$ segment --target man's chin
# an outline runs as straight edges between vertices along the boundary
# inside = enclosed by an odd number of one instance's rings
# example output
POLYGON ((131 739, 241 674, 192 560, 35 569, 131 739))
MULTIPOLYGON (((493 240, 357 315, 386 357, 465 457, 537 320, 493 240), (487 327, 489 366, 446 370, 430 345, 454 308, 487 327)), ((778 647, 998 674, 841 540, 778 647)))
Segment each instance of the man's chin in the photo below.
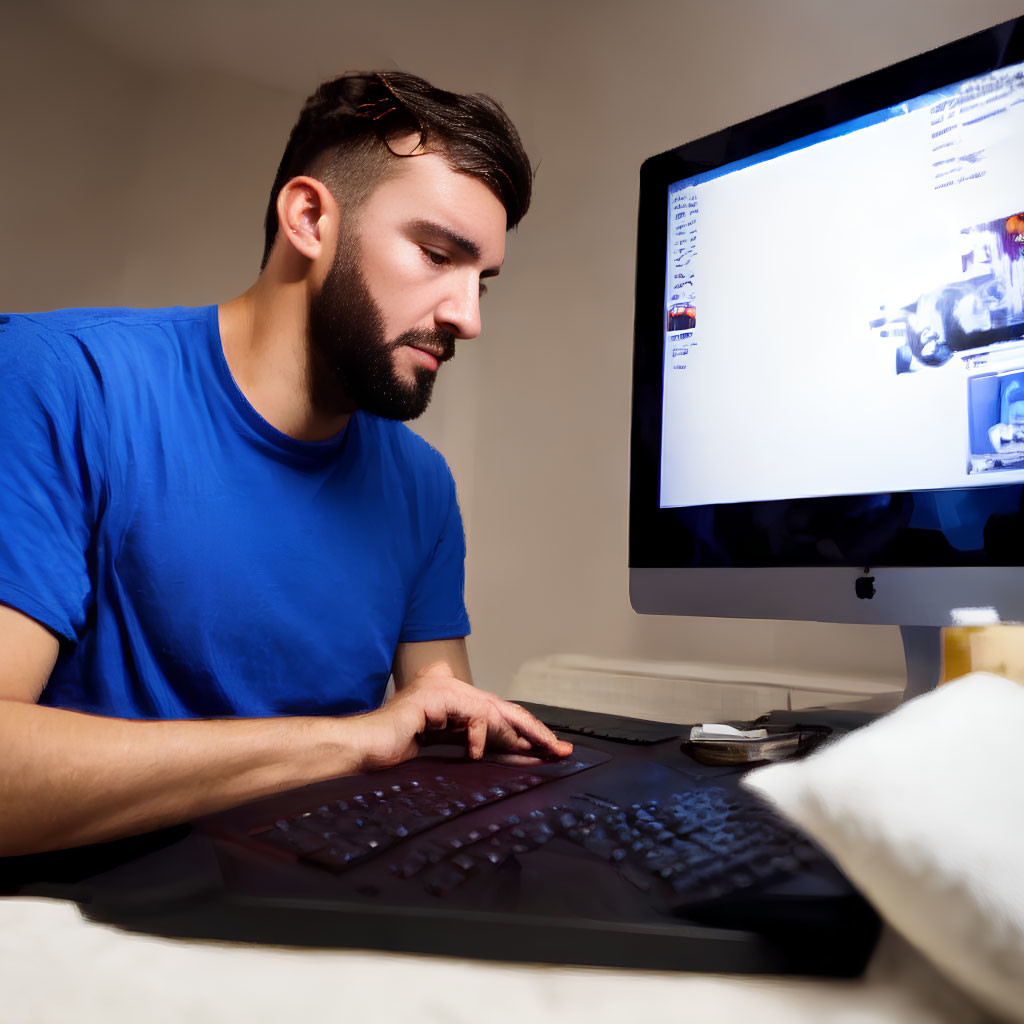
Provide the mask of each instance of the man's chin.
POLYGON ((429 406, 432 394, 428 393, 425 395, 417 396, 416 401, 406 406, 391 418, 404 422, 412 421, 422 416, 429 406))
POLYGON ((405 422, 416 419, 423 414, 429 405, 432 396, 433 384, 432 380, 425 384, 421 383, 411 387, 403 387, 396 381, 396 387, 385 395, 376 395, 371 399, 361 404, 361 408, 382 418, 405 422))

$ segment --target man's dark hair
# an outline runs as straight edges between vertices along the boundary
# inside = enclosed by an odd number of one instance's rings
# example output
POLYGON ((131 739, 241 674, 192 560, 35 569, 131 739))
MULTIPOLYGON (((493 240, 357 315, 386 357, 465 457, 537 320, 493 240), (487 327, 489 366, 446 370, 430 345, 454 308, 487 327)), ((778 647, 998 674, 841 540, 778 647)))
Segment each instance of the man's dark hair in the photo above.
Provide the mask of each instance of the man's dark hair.
POLYGON ((271 191, 265 222, 265 248, 261 267, 266 265, 278 228, 276 205, 281 188, 294 176, 306 174, 323 181, 340 203, 356 208, 408 155, 395 153, 390 143, 405 136, 419 134, 421 150, 440 153, 454 170, 479 179, 493 191, 505 207, 508 229, 517 225, 529 207, 533 172, 515 127, 497 102, 482 94, 458 94, 438 89, 415 75, 395 71, 380 73, 350 73, 321 85, 306 102, 291 133, 271 191))

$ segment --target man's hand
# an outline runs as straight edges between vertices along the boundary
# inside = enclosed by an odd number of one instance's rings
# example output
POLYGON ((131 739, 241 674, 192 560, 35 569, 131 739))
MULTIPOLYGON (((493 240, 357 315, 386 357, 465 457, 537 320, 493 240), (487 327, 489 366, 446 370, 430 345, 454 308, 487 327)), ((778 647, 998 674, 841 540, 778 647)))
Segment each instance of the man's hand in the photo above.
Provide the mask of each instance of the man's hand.
POLYGON ((566 757, 572 752, 572 744, 560 740, 542 723, 524 709, 457 679, 448 663, 436 662, 423 668, 379 710, 360 716, 363 733, 363 770, 372 770, 390 766, 415 756, 424 740, 432 734, 465 735, 468 756, 479 760, 487 750, 508 754, 566 757))

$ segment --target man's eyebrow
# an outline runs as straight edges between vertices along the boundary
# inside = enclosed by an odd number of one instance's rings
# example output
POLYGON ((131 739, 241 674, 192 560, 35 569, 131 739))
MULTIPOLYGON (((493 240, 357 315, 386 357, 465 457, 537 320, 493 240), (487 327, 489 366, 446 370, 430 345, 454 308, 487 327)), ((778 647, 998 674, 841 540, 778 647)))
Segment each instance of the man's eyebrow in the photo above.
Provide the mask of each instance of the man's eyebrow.
MULTIPOLYGON (((459 234, 441 223, 428 220, 421 219, 411 222, 410 227, 414 232, 432 235, 443 239, 473 259, 479 261, 482 255, 479 245, 474 241, 459 234)), ((482 272, 480 276, 493 277, 498 275, 500 268, 492 268, 482 272)))

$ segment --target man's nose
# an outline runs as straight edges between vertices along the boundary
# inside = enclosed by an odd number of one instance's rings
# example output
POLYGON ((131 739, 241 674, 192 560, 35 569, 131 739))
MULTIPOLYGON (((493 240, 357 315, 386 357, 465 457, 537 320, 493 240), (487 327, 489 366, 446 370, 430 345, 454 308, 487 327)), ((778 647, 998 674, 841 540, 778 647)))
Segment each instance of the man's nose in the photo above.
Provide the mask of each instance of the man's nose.
POLYGON ((478 277, 468 275, 465 280, 459 282, 459 286, 451 291, 438 306, 435 313, 435 321, 439 327, 453 334, 456 338, 464 340, 472 339, 479 335, 481 328, 480 301, 480 283, 478 277))

